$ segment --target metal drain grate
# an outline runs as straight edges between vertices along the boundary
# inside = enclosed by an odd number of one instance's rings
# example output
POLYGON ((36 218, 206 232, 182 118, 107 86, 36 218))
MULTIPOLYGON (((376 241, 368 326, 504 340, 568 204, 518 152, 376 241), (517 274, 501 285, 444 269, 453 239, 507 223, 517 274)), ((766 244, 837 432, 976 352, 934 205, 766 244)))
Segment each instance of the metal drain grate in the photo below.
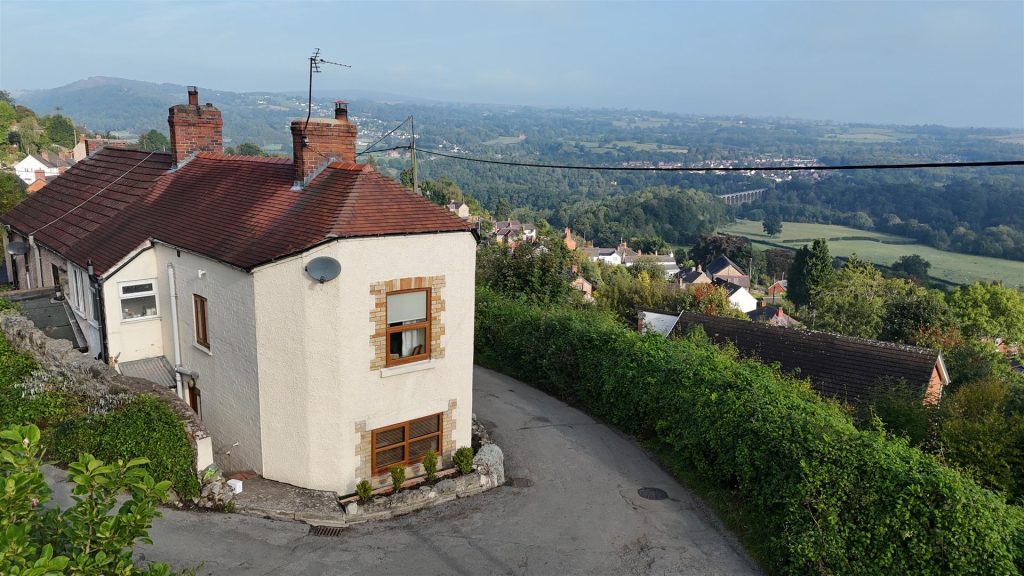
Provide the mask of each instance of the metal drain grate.
POLYGON ((643 498, 649 500, 662 500, 667 499, 668 495, 664 490, 657 488, 647 487, 643 487, 638 490, 638 495, 643 498))
POLYGON ((332 537, 341 535, 344 528, 343 527, 321 526, 310 526, 309 533, 310 536, 332 537))

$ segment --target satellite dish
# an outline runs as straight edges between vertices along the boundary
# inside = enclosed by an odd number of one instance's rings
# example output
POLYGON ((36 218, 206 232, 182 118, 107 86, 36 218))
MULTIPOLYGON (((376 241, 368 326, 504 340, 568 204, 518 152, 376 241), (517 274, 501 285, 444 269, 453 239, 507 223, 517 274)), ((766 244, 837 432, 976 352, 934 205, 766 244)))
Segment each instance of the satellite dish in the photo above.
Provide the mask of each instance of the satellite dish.
POLYGON ((315 258, 308 263, 305 268, 306 273, 312 278, 322 284, 338 277, 341 271, 341 265, 336 259, 329 257, 323 256, 315 258))
POLYGON ((7 244, 7 252, 12 255, 24 255, 29 253, 30 249, 28 244, 23 242, 18 241, 14 241, 7 244))

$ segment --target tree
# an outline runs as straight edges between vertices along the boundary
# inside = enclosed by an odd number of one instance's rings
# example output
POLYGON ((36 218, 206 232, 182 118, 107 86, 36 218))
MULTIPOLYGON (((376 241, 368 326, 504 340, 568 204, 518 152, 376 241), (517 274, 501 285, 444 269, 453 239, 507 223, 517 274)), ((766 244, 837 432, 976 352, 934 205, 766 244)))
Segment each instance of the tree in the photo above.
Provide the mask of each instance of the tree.
POLYGON ((824 285, 834 274, 831 256, 825 239, 814 240, 810 248, 806 245, 802 246, 795 255, 790 271, 787 292, 789 299, 799 306, 810 305, 812 292, 816 287, 824 285))
POLYGON ((45 139, 51 144, 58 145, 67 148, 73 147, 76 143, 74 126, 70 119, 60 114, 53 115, 44 117, 41 122, 44 132, 45 139))
POLYGON ((968 286, 963 286, 949 295, 949 303, 954 318, 959 324, 965 336, 976 338, 988 337, 990 338, 1001 337, 1013 343, 1024 343, 1024 294, 1019 290, 994 283, 989 284, 975 283, 968 286))
POLYGON ((453 201, 463 202, 464 195, 457 184, 448 178, 443 177, 435 180, 427 180, 419 183, 420 190, 424 197, 436 204, 440 206, 446 206, 453 201))
POLYGON ((883 316, 883 328, 879 338, 884 340, 912 345, 927 345, 922 340, 926 335, 944 329, 948 321, 949 309, 944 296, 940 291, 923 288, 903 279, 889 279, 886 283, 885 310, 883 316))
POLYGON ((143 151, 156 152, 170 151, 170 143, 167 137, 157 130, 152 129, 140 136, 138 143, 138 149, 143 151))
POLYGON ((910 278, 919 283, 925 283, 928 278, 928 270, 932 264, 917 254, 901 256, 897 261, 892 264, 891 268, 899 275, 910 278))
POLYGON ((512 210, 512 206, 508 199, 503 197, 498 200, 494 213, 495 216, 499 221, 508 219, 510 217, 512 210))
POLYGON ((631 275, 638 278, 642 273, 646 273, 651 280, 664 280, 666 275, 665 270, 657 260, 652 256, 639 256, 633 261, 632 265, 628 268, 631 275))
POLYGON ((69 466, 69 479, 74 484, 72 494, 77 503, 65 510, 46 505, 51 497, 51 491, 40 469, 44 452, 39 444, 40 432, 36 425, 14 426, 0 432, 0 475, 7 485, 0 495, 0 573, 29 575, 72 574, 95 576, 102 574, 167 576, 171 573, 167 564, 152 564, 144 568, 137 567, 133 560, 133 546, 139 542, 149 542, 148 533, 154 518, 160 516, 155 506, 166 499, 170 481, 156 482, 145 469, 146 459, 138 458, 127 462, 105 463, 87 454, 69 466), (128 500, 118 507, 118 495, 130 490, 128 500))
POLYGON ((543 302, 568 301, 572 291, 565 273, 571 268, 571 258, 569 252, 560 241, 544 239, 537 243, 523 241, 512 250, 507 244, 487 243, 481 246, 477 256, 477 283, 507 295, 543 302))
POLYGON ((689 253, 692 260, 702 264, 707 264, 720 255, 724 255, 738 264, 742 265, 752 257, 752 248, 750 242, 743 237, 720 234, 716 235, 701 235, 689 253))
POLYGON ((765 233, 771 236, 776 236, 782 233, 783 226, 783 222, 781 217, 778 212, 773 211, 765 215, 763 222, 763 229, 765 233))
POLYGON ((944 415, 941 432, 943 453, 947 461, 970 472, 977 480, 991 488, 1004 491, 1010 500, 1024 493, 1024 419, 1020 414, 1007 411, 1012 392, 1007 383, 994 379, 989 379, 960 388, 942 403, 944 415))
POLYGON ((771 248, 763 251, 762 255, 764 262, 766 275, 773 280, 786 277, 793 262, 794 258, 794 252, 790 250, 778 248, 771 248))
POLYGON ((26 188, 24 182, 14 174, 5 172, 0 172, 0 214, 6 213, 12 208, 26 198, 26 188))
POLYGON ((233 147, 229 147, 225 152, 228 154, 246 156, 251 156, 262 157, 267 155, 257 144, 245 142, 239 145, 237 148, 233 147))
POLYGON ((853 255, 837 273, 830 274, 823 280, 810 286, 810 303, 813 310, 811 321, 812 326, 817 329, 863 338, 876 339, 882 330, 882 317, 885 310, 885 281, 879 271, 869 264, 853 255))

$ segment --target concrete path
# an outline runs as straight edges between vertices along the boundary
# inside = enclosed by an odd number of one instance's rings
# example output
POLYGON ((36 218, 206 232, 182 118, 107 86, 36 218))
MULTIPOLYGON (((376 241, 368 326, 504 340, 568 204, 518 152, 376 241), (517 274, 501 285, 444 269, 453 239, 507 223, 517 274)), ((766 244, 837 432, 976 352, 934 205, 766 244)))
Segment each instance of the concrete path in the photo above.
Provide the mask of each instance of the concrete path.
POLYGON ((155 544, 138 548, 139 559, 170 562, 177 569, 201 564, 199 574, 300 574, 527 575, 760 574, 756 566, 700 502, 665 473, 630 439, 525 384, 481 368, 475 368, 474 410, 506 454, 506 473, 512 484, 480 495, 383 522, 348 527, 337 537, 312 537, 304 524, 257 519, 240 515, 166 510, 151 532, 155 544), (641 487, 661 488, 669 498, 649 501, 637 495, 641 487))

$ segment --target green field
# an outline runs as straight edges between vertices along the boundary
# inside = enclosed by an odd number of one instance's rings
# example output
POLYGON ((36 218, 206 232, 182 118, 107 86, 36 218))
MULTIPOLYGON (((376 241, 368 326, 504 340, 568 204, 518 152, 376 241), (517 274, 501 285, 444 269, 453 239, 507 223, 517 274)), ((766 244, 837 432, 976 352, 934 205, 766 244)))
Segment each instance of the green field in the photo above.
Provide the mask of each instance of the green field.
POLYGON ((818 238, 827 238, 831 253, 835 256, 848 256, 854 252, 860 257, 880 265, 890 265, 902 255, 917 254, 931 263, 930 273, 933 277, 961 284, 977 281, 1002 281, 1011 286, 1024 286, 1024 262, 1015 261, 943 251, 918 243, 909 238, 835 225, 784 222, 783 233, 776 237, 770 237, 764 233, 760 221, 739 220, 722 228, 721 232, 743 236, 749 239, 760 248, 772 247, 767 243, 783 245, 795 249, 818 238))

